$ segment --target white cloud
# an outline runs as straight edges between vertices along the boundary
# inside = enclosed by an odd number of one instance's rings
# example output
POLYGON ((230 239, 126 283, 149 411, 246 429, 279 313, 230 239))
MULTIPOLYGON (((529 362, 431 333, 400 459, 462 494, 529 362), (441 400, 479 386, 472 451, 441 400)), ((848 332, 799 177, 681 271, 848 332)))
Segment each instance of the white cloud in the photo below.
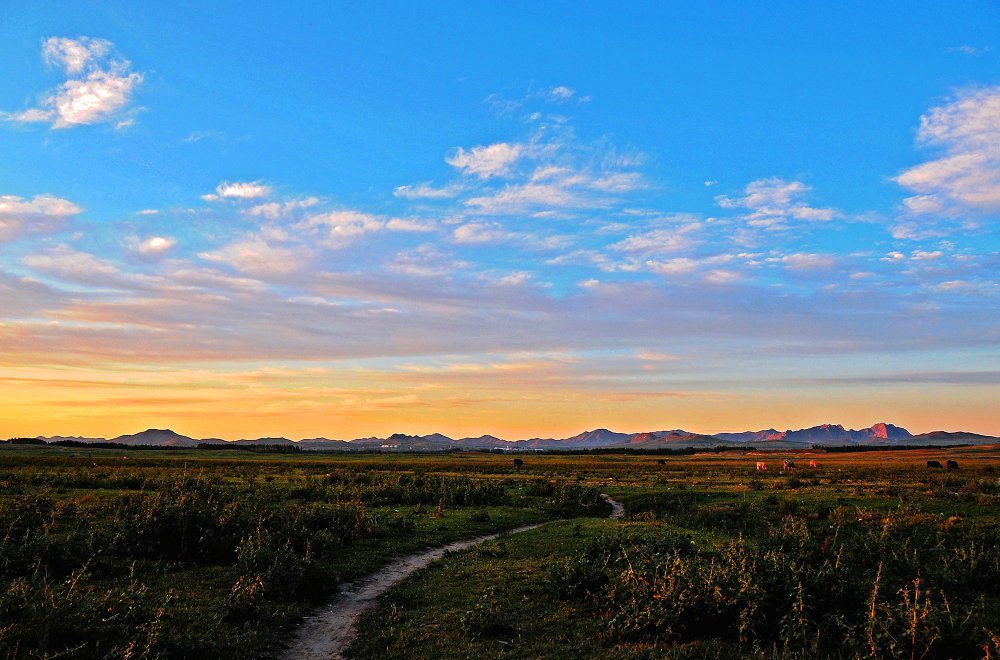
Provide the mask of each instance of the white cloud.
POLYGON ((115 265, 108 261, 99 258, 91 254, 75 250, 66 245, 59 245, 42 253, 29 255, 22 258, 21 263, 28 267, 72 280, 93 281, 96 277, 117 275, 120 271, 115 265))
POLYGON ((386 264, 387 270, 397 273, 422 277, 450 277, 458 271, 468 268, 468 262, 453 259, 437 250, 433 245, 425 244, 413 250, 397 253, 391 261, 386 264))
POLYGON ((143 209, 136 212, 136 215, 145 216, 157 215, 161 212, 156 209, 143 209))
POLYGON ((916 250, 911 253, 911 260, 916 261, 935 261, 939 259, 943 256, 943 252, 939 250, 935 251, 930 251, 916 250))
POLYGON ((668 275, 682 275, 690 273, 696 270, 699 266, 699 262, 694 259, 682 257, 659 261, 647 261, 646 266, 653 272, 668 275))
POLYGON ((53 37, 48 38, 43 44, 43 57, 48 64, 62 68, 68 74, 75 74, 84 71, 90 64, 102 59, 112 50, 113 44, 107 40, 82 36, 76 39, 53 37))
POLYGON ((286 275, 304 268, 311 259, 311 252, 306 249, 276 245, 261 235, 251 235, 213 251, 203 252, 198 255, 204 259, 228 264, 242 272, 261 277, 286 275))
POLYGON ((516 238, 515 234, 504 230, 498 223, 485 223, 471 222, 459 226, 454 229, 452 235, 455 242, 467 244, 501 242, 516 238))
POLYGON ((700 229, 700 224, 695 222, 675 229, 657 229, 630 236, 620 242, 610 245, 611 249, 626 252, 660 253, 669 252, 676 252, 693 247, 697 242, 692 235, 700 229))
POLYGON ((734 271, 721 269, 717 269, 706 272, 704 279, 707 283, 720 285, 731 284, 737 282, 742 279, 742 276, 738 273, 734 271))
POLYGON ((597 190, 615 193, 621 193, 630 192, 641 188, 645 185, 642 175, 636 172, 616 172, 595 178, 590 184, 591 187, 597 190))
POLYGON ((67 200, 50 195, 42 194, 29 199, 8 195, 0 195, 0 242, 12 240, 24 235, 49 232, 58 229, 66 219, 82 212, 82 208, 67 200))
POLYGON ((927 223, 927 222, 920 223, 913 221, 900 221, 890 227, 890 233, 893 238, 901 240, 923 240, 945 236, 950 232, 945 229, 945 224, 938 222, 927 223))
POLYGON ((790 270, 797 271, 822 270, 831 268, 835 265, 836 261, 834 257, 830 255, 811 253, 796 253, 783 256, 777 260, 790 270))
POLYGON ((176 239, 172 237, 160 236, 150 236, 144 239, 134 238, 130 240, 130 246, 133 251, 144 256, 160 256, 170 251, 177 243, 176 239))
POLYGON ((268 196, 271 192, 271 187, 263 184, 258 181, 246 182, 230 182, 226 181, 219 184, 216 188, 215 193, 204 195, 201 198, 207 201, 218 201, 222 199, 254 199, 268 196))
POLYGON ((64 128, 72 126, 98 123, 107 119, 116 113, 129 103, 133 89, 142 81, 142 75, 134 73, 95 71, 84 80, 71 80, 64 83, 60 91, 48 101, 54 107, 55 117, 53 128, 64 128))
POLYGON ((565 102, 573 98, 576 92, 571 88, 564 86, 556 86, 547 91, 547 95, 550 100, 557 102, 565 102))
POLYGON ((917 138, 919 145, 936 146, 944 150, 943 156, 906 170, 894 179, 898 184, 919 194, 917 205, 906 204, 912 213, 938 212, 947 205, 982 211, 995 211, 1000 209, 1000 85, 967 92, 946 105, 933 108, 921 117, 921 123, 917 138))
POLYGON ((944 211, 945 205, 941 199, 934 195, 917 195, 908 197, 903 200, 903 205, 911 214, 918 215, 937 213, 944 211))
MULTIPOLYGON (((319 203, 319 199, 315 197, 310 197, 302 199, 292 200, 284 202, 271 202, 258 205, 246 210, 246 214, 263 217, 269 220, 276 220, 280 218, 285 217, 299 210, 312 207, 319 203)), ((252 184, 236 184, 245 186, 252 184)))
POLYGON ((107 40, 84 37, 74 39, 52 37, 43 42, 43 56, 46 62, 63 70, 69 79, 43 97, 39 107, 3 114, 7 120, 22 123, 48 123, 55 129, 113 121, 117 129, 131 125, 134 120, 120 116, 131 102, 134 91, 144 81, 141 73, 131 71, 131 63, 127 60, 112 57, 113 44, 107 40))
POLYGON ((516 271, 503 276, 496 281, 496 283, 502 286, 518 286, 528 283, 532 278, 531 273, 524 271, 516 271))
POLYGON ((460 170, 465 174, 472 174, 484 179, 505 174, 523 153, 523 146, 516 143, 497 143, 487 146, 481 146, 475 147, 468 151, 460 147, 456 149, 445 159, 448 164, 460 170))
POLYGON ((492 195, 468 198, 465 202, 466 206, 474 207, 479 213, 501 215, 522 213, 538 207, 567 207, 583 205, 585 201, 566 185, 566 182, 547 184, 527 183, 508 186, 492 195))
POLYGON ((946 52, 951 53, 957 53, 973 57, 980 56, 989 53, 992 49, 989 47, 978 47, 965 44, 958 46, 946 49, 946 52))
MULTIPOLYGON (((646 268, 652 272, 673 276, 687 275, 703 268, 718 266, 732 262, 735 259, 733 255, 723 253, 699 258, 677 257, 664 260, 649 260, 645 262, 646 268)), ((720 273, 727 273, 731 271, 709 270, 708 275, 715 273, 715 277, 724 278, 720 273)))
POLYGON ((311 216, 295 226, 296 230, 303 230, 313 233, 319 243, 325 247, 332 248, 340 248, 367 234, 383 230, 386 225, 385 221, 371 214, 350 210, 344 210, 318 214, 311 216))
POLYGON ((721 207, 729 209, 746 209, 750 212, 742 216, 750 226, 765 229, 785 229, 789 220, 818 221, 830 221, 842 215, 838 210, 831 208, 811 207, 803 200, 812 189, 801 181, 789 181, 776 177, 754 180, 745 187, 743 197, 716 196, 715 200, 721 207))
POLYGON ((463 190, 462 186, 453 184, 437 188, 433 187, 430 183, 420 183, 422 184, 406 185, 396 187, 393 192, 394 196, 406 199, 450 199, 455 197, 463 190))
POLYGON ((405 218, 392 218, 385 223, 385 229, 392 231, 422 233, 432 232, 436 227, 434 223, 420 220, 405 218))

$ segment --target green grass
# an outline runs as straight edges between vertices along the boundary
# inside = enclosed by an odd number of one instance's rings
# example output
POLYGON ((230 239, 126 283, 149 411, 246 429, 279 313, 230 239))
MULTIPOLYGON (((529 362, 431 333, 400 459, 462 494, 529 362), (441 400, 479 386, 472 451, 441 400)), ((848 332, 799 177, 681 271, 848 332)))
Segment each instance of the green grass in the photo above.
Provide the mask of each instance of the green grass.
MULTIPOLYGON (((431 658, 468 657, 720 658, 747 657, 993 657, 1000 653, 1000 521, 996 507, 1000 485, 993 472, 996 453, 965 455, 960 473, 927 473, 923 453, 853 456, 822 458, 820 469, 757 476, 748 458, 671 458, 661 467, 643 457, 628 457, 615 478, 589 476, 587 483, 606 483, 608 492, 624 501, 629 513, 623 521, 589 520, 561 523, 451 557, 406 581, 384 597, 378 609, 365 616, 349 657, 431 658)), ((579 469, 594 475, 596 462, 578 456, 579 469)))
POLYGON ((493 462, 493 471, 442 457, 411 457, 398 461, 346 456, 261 458, 236 452, 206 457, 189 452, 130 452, 127 461, 116 451, 0 446, 0 654, 22 657, 272 657, 304 614, 334 594, 339 583, 373 571, 396 557, 429 546, 566 515, 596 514, 604 509, 593 488, 511 472, 508 463, 493 462))
POLYGON ((364 619, 353 657, 839 657, 976 657, 1000 653, 1000 593, 998 452, 982 448, 816 455, 820 463, 788 475, 775 471, 781 457, 765 456, 772 469, 756 473, 757 456, 529 455, 518 469, 510 456, 486 454, 251 454, 233 451, 127 451, 6 445, 0 444, 0 653, 13 657, 272 657, 305 613, 334 594, 338 585, 422 548, 537 521, 572 518, 447 557, 386 595, 379 610, 364 619), (624 501, 629 515, 620 523, 601 519, 609 509, 595 497, 603 491, 624 501), (960 460, 959 472, 929 472, 924 466, 927 458, 960 460))

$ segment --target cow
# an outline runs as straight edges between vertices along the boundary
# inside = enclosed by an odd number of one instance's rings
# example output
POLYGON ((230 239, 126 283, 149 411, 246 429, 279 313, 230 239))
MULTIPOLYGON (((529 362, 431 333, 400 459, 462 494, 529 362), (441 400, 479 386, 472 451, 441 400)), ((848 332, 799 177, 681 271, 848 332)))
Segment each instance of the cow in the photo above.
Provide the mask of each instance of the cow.
POLYGON ((794 460, 789 458, 790 459, 784 459, 782 465, 782 470, 785 471, 790 470, 794 470, 796 466, 795 465, 794 460))
POLYGON ((666 461, 663 459, 658 459, 657 461, 657 465, 662 465, 660 466, 666 465, 666 461))
POLYGON ((818 464, 816 460, 814 459, 813 459, 809 461, 809 467, 812 468, 817 468, 818 464))
POLYGON ((946 468, 949 470, 958 470, 959 468, 958 462, 954 460, 947 460, 946 463, 946 468))
POLYGON ((522 459, 516 457, 513 461, 513 465, 515 468, 519 468, 523 467, 524 463, 522 459))
POLYGON ((927 468, 934 469, 942 469, 942 465, 939 461, 935 460, 929 460, 926 462, 927 468))
POLYGON ((756 464, 756 469, 759 471, 766 471, 767 469, 766 463, 762 461, 758 461, 756 464))

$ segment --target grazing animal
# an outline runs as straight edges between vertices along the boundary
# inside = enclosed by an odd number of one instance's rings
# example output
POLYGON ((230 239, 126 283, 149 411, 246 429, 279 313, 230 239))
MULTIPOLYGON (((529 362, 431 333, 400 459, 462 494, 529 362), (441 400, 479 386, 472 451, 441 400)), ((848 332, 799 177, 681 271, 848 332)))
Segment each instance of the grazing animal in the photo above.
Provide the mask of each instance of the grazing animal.
POLYGON ((759 471, 766 471, 767 469, 766 463, 762 461, 758 461, 756 464, 756 469, 759 471))
POLYGON ((665 465, 666 463, 667 462, 663 459, 658 459, 657 462, 658 465, 665 465))
POLYGON ((938 461, 934 460, 928 460, 927 463, 927 468, 936 469, 940 469, 944 466, 938 461))
POLYGON ((782 471, 790 470, 794 470, 796 466, 793 459, 784 459, 782 465, 782 471))
POLYGON ((519 468, 523 467, 524 463, 522 459, 518 458, 513 459, 513 464, 515 468, 519 468))
POLYGON ((948 470, 955 470, 959 469, 959 466, 957 461, 953 460, 947 460, 946 462, 946 466, 948 470))
POLYGON ((811 468, 817 468, 818 466, 817 460, 813 459, 811 461, 810 459, 809 466, 811 468))

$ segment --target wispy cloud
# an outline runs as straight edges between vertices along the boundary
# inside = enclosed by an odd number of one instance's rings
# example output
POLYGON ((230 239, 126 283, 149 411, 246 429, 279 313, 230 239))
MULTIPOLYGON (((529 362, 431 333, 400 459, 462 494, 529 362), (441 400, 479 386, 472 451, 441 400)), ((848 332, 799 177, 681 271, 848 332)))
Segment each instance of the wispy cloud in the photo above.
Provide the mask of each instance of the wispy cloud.
POLYGON ((715 198, 718 205, 727 209, 745 209, 749 212, 742 216, 749 226, 767 230, 780 230, 786 228, 791 221, 822 222, 829 221, 842 216, 841 212, 834 208, 810 206, 805 200, 812 188, 800 181, 790 181, 776 177, 754 180, 745 187, 743 196, 733 197, 721 194, 715 198))
POLYGON ((446 162, 465 174, 472 175, 485 179, 506 174, 521 155, 524 149, 523 145, 516 143, 497 143, 492 145, 475 147, 469 150, 459 147, 446 157, 446 162))
POLYGON ((0 195, 0 242, 9 241, 29 234, 46 233, 58 230, 66 220, 81 213, 83 209, 71 201, 50 195, 43 194, 30 199, 9 195, 0 195))
POLYGON ((249 136, 237 137, 233 137, 229 134, 223 131, 215 130, 193 130, 185 137, 183 142, 192 144, 207 141, 213 141, 225 143, 236 144, 248 140, 249 136))
POLYGON ((972 57, 976 57, 984 55, 992 51, 991 47, 980 47, 964 44, 962 45, 948 48, 945 52, 950 53, 956 53, 972 57))
POLYGON ((698 244, 699 240, 697 236, 702 226, 696 219, 667 228, 657 228, 631 235, 619 242, 612 244, 609 248, 622 252, 648 254, 673 253, 689 250, 698 244))
POLYGON ((48 123, 53 129, 61 129, 82 125, 112 122, 121 129, 134 123, 134 117, 124 116, 129 109, 135 91, 143 81, 143 74, 132 71, 131 61, 113 56, 114 46, 110 41, 89 37, 66 38, 62 37, 49 37, 42 45, 43 58, 49 65, 62 70, 68 79, 58 88, 44 95, 39 106, 18 112, 3 114, 8 121, 20 123, 48 123))
POLYGON ((40 253, 25 256, 21 261, 25 266, 80 283, 85 282, 99 285, 106 283, 106 276, 117 276, 121 270, 111 262, 89 253, 77 250, 67 245, 60 245, 40 253))
POLYGON ((232 182, 224 181, 217 186, 214 193, 210 193, 202 196, 202 199, 206 201, 218 201, 228 199, 235 199, 240 200, 261 198, 270 195, 272 191, 271 187, 258 181, 244 182, 232 182))
POLYGON ((972 90, 961 94, 947 104, 933 108, 922 116, 917 137, 918 144, 927 147, 937 147, 944 151, 943 156, 908 169, 894 179, 899 185, 918 194, 917 198, 908 198, 906 205, 910 214, 919 215, 941 213, 949 207, 968 211, 993 212, 1000 210, 1000 86, 972 90))
POLYGON ((566 86, 560 85, 546 90, 545 95, 548 100, 558 103, 564 103, 572 99, 577 95, 575 90, 566 86))
POLYGON ((203 252, 198 255, 202 258, 211 261, 228 264, 237 270, 254 276, 265 277, 284 276, 301 270, 309 265, 313 252, 304 246, 286 244, 273 235, 269 237, 258 234, 252 234, 216 249, 203 252))
POLYGON ((282 218, 291 216, 298 212, 314 207, 320 203, 319 198, 311 197, 281 201, 269 202, 252 207, 247 210, 247 214, 254 216, 259 216, 271 220, 276 220, 282 218))
POLYGON ((803 271, 826 270, 832 268, 836 263, 835 256, 828 254, 804 253, 794 253, 774 259, 776 262, 782 264, 788 269, 794 271, 803 271))
POLYGON ((429 183, 424 183, 398 186, 393 191, 394 196, 407 199, 434 199, 438 200, 454 198, 464 190, 463 186, 459 184, 451 184, 440 187, 435 187, 429 183))

